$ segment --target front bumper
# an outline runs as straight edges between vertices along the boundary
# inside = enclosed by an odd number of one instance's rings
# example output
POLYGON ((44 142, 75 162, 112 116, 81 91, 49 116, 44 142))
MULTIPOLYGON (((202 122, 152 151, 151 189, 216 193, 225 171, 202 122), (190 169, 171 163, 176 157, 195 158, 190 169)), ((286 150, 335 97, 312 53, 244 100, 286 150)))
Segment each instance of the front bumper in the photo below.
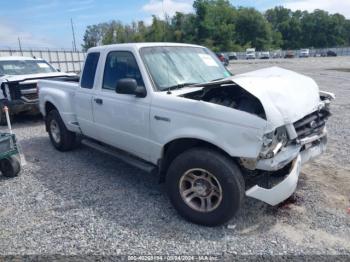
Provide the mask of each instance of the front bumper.
POLYGON ((290 171, 280 183, 269 189, 264 188, 256 185, 246 191, 247 196, 260 200, 274 206, 282 202, 291 196, 294 192, 297 186, 299 176, 301 168, 301 165, 323 153, 326 149, 327 139, 326 132, 325 132, 312 140, 311 139, 303 141, 297 145, 287 147, 283 152, 281 152, 272 159, 258 161, 256 168, 271 171, 280 170, 288 164, 293 161, 290 171))
POLYGON ((2 106, 4 106, 6 105, 9 109, 10 114, 17 114, 23 112, 28 112, 39 113, 39 108, 38 101, 30 102, 26 102, 22 100, 18 99, 19 100, 12 100, 8 101, 8 100, 2 102, 2 106))

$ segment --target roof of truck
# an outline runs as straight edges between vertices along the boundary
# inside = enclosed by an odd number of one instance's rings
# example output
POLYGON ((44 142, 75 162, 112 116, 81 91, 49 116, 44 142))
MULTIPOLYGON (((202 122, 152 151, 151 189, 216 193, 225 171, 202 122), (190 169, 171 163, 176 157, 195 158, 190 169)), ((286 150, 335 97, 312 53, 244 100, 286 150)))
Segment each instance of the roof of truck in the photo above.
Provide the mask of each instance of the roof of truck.
POLYGON ((129 47, 137 49, 139 49, 143 47, 164 46, 183 46, 202 47, 203 49, 203 46, 196 45, 190 44, 177 43, 159 42, 150 42, 146 43, 127 43, 121 44, 107 45, 94 47, 88 50, 91 51, 99 51, 121 47, 129 47))
POLYGON ((15 61, 22 60, 20 61, 27 60, 38 60, 38 58, 29 57, 21 56, 3 56, 5 57, 0 57, 0 61, 15 61))

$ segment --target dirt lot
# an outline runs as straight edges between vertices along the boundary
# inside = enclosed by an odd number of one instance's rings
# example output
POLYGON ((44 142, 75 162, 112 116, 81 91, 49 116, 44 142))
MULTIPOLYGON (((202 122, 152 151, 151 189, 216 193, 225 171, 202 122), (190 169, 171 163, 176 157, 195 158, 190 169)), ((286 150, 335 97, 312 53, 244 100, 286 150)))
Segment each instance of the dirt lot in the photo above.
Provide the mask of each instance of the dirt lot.
POLYGON ((240 213, 226 226, 214 228, 207 228, 191 224, 179 217, 166 196, 163 185, 157 184, 157 178, 136 169, 103 154, 84 147, 68 153, 59 153, 53 149, 45 132, 43 123, 39 118, 17 119, 14 128, 22 147, 27 160, 20 177, 8 180, 0 177, 0 255, 26 254, 99 255, 164 254, 206 254, 232 256, 239 254, 252 254, 331 255, 342 254, 350 256, 350 81, 350 58, 311 58, 303 59, 259 61, 236 61, 230 67, 234 74, 271 66, 278 66, 300 72, 313 77, 323 90, 334 92, 338 96, 332 107, 333 115, 329 122, 329 145, 327 153, 305 166, 295 196, 287 203, 278 207, 271 207, 261 202, 250 199, 246 200, 240 213))

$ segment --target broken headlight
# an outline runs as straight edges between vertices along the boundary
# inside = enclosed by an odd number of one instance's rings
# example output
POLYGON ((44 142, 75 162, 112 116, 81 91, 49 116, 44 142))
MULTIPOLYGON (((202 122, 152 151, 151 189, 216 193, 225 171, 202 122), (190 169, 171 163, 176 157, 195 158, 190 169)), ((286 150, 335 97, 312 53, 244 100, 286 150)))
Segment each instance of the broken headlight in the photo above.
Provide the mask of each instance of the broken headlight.
POLYGON ((263 142, 262 149, 260 153, 260 158, 267 159, 274 157, 287 143, 288 141, 288 136, 286 128, 284 126, 278 128, 274 131, 266 134, 263 136, 263 142))

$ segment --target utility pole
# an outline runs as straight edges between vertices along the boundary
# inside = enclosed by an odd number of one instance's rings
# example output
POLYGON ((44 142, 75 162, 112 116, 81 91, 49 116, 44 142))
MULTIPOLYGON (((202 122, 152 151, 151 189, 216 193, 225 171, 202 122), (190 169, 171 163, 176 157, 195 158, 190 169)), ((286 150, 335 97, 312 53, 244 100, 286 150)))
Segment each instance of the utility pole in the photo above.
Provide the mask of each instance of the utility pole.
POLYGON ((164 40, 162 41, 166 42, 166 26, 167 20, 165 11, 164 6, 164 0, 160 0, 162 1, 162 8, 164 19, 164 27, 163 25, 164 29, 163 27, 164 33, 164 40))
POLYGON ((72 17, 71 20, 71 26, 72 30, 73 42, 73 51, 77 51, 76 45, 75 32, 72 17))
POLYGON ((22 56, 23 56, 23 54, 21 42, 20 37, 18 37, 18 42, 20 51, 22 56))

